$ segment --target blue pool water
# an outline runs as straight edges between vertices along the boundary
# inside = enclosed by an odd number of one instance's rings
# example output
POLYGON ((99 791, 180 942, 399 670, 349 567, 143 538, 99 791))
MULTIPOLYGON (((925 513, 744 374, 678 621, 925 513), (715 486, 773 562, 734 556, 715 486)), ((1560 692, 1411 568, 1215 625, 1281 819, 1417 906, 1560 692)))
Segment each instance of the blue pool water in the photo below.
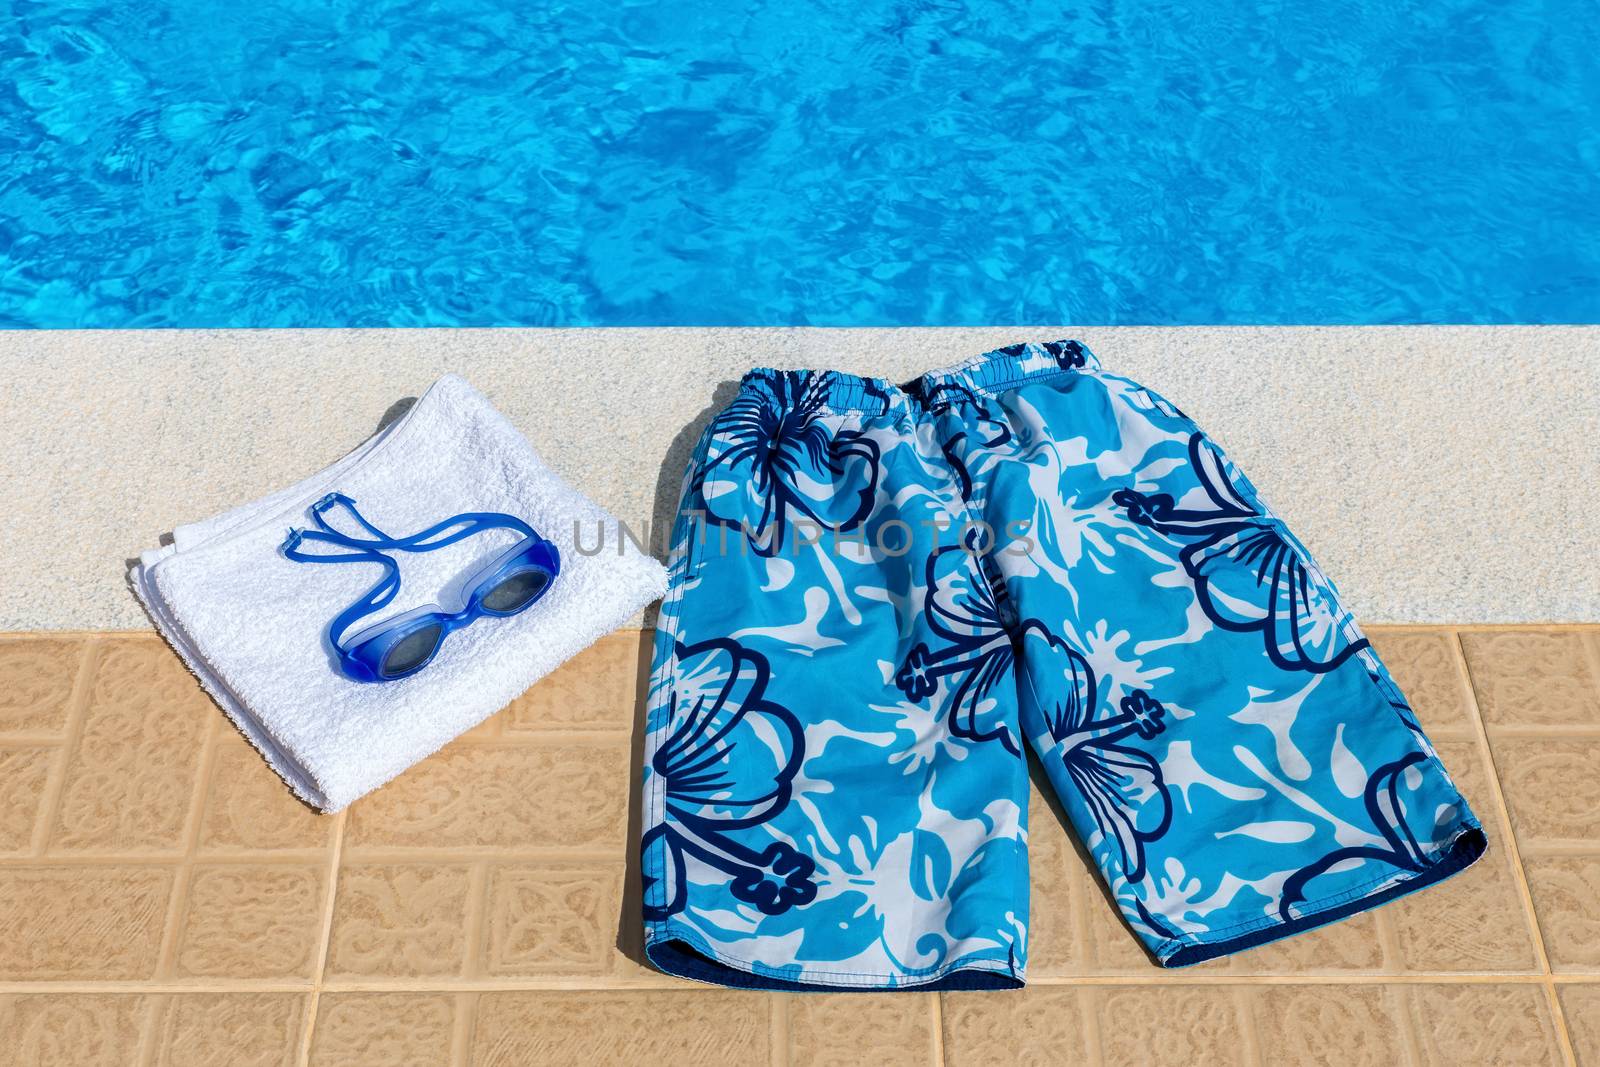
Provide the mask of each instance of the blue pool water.
POLYGON ((515 3, 510 0, 0 0, 0 324, 49 327, 383 325, 1600 322, 1600 35, 1591 0, 1445 0, 1329 5, 1277 0, 1042 2, 899 0, 515 3))

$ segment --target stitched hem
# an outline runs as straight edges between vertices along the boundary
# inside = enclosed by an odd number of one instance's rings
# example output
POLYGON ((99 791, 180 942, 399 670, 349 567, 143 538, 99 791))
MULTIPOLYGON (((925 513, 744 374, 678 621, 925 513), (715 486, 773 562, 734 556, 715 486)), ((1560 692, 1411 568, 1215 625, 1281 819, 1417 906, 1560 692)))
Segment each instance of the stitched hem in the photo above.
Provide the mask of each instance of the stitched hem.
POLYGON ((1392 875, 1364 883, 1346 891, 1295 906, 1296 916, 1287 920, 1266 916, 1200 935, 1187 935, 1162 941, 1152 949, 1161 965, 1170 968, 1184 967, 1259 946, 1347 918, 1435 884, 1466 869, 1487 851, 1487 838, 1478 822, 1468 819, 1422 869, 1398 878, 1392 875))
POLYGON ((1009 962, 968 955, 926 972, 886 974, 818 970, 802 967, 798 974, 776 974, 764 972, 763 965, 713 949, 697 931, 669 921, 650 926, 644 953, 654 966, 666 973, 703 983, 738 988, 811 992, 878 990, 893 991, 1012 989, 1025 985, 1025 971, 1009 962))

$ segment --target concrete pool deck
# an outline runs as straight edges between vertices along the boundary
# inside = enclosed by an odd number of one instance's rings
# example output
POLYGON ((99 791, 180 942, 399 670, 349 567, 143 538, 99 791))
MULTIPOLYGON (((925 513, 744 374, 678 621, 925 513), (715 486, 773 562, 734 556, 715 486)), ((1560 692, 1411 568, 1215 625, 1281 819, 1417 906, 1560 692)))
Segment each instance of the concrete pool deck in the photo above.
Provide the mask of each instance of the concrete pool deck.
POLYGON ((1110 370, 1138 379, 1175 400, 1223 445, 1315 553, 1363 620, 1388 624, 1600 621, 1600 327, 1425 327, 822 329, 577 329, 0 332, 0 507, 8 532, 0 606, 0 631, 146 629, 149 624, 124 584, 125 562, 173 527, 266 493, 324 466, 367 437, 390 410, 448 370, 460 373, 486 393, 560 472, 632 525, 668 522, 689 448, 705 421, 751 365, 822 366, 900 380, 1013 341, 1073 336, 1089 343, 1110 370))

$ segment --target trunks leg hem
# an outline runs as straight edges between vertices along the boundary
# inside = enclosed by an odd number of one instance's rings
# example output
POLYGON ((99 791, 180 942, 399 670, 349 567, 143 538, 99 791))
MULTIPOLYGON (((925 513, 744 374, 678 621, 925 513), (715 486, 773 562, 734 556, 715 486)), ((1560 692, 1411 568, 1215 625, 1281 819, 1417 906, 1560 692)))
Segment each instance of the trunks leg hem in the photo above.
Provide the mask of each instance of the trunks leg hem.
POLYGON ((1198 941, 1177 937, 1161 943, 1154 950, 1160 965, 1169 968, 1186 967, 1262 945, 1338 921, 1375 908, 1444 880, 1466 869, 1487 851, 1487 838, 1480 826, 1473 822, 1462 827, 1426 867, 1398 880, 1385 879, 1372 884, 1380 888, 1362 887, 1329 898, 1303 903, 1295 909, 1299 914, 1287 920, 1265 919, 1240 928, 1217 941, 1198 941))
POLYGON ((1025 986, 1023 972, 999 960, 961 959, 924 975, 886 974, 881 975, 832 972, 802 972, 798 979, 758 972, 754 963, 717 952, 684 930, 663 930, 648 940, 644 951, 651 964, 665 973, 690 980, 732 988, 801 992, 907 991, 912 992, 1015 989, 1025 986))

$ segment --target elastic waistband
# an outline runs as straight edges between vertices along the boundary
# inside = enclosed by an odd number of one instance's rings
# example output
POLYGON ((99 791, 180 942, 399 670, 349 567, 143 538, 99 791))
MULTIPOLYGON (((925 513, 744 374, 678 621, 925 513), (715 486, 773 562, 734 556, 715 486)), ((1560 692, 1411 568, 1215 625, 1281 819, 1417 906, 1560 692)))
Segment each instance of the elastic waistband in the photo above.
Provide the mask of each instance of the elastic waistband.
POLYGON ((759 395, 780 410, 822 410, 839 413, 855 413, 879 415, 902 409, 909 411, 910 397, 899 387, 885 380, 826 370, 782 370, 770 368, 755 368, 744 375, 740 384, 740 396, 759 395))
POLYGON ((1014 344, 986 353, 947 368, 931 372, 901 386, 885 380, 826 370, 782 370, 758 367, 745 374, 740 384, 740 395, 760 395, 782 410, 797 408, 874 415, 909 413, 915 408, 935 411, 967 394, 993 394, 1031 380, 1068 371, 1099 369, 1099 362, 1084 344, 1074 340, 1014 344))
POLYGON ((988 352, 951 367, 927 373, 907 386, 907 390, 925 402, 934 403, 939 396, 954 391, 969 391, 975 393, 995 393, 1014 387, 1030 380, 1067 371, 1098 370, 1100 363, 1086 346, 1075 340, 1019 343, 988 352))

